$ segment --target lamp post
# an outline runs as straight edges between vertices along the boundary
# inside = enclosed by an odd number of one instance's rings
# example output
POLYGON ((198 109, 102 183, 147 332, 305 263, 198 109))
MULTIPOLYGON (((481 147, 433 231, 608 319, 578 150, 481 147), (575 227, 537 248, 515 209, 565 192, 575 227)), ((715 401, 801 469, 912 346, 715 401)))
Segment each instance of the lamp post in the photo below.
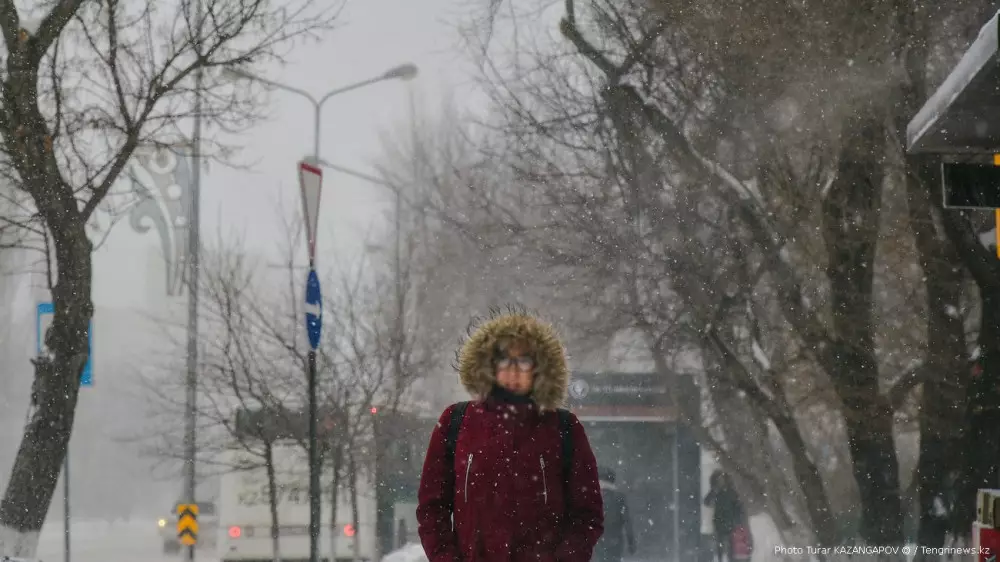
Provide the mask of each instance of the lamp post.
POLYGON ((418 70, 415 65, 408 63, 394 67, 375 77, 329 91, 318 100, 304 90, 257 76, 239 69, 228 68, 223 71, 226 76, 237 79, 247 79, 296 94, 308 100, 314 108, 314 138, 312 158, 300 164, 300 179, 306 211, 307 231, 309 235, 310 270, 307 285, 306 297, 307 303, 307 327, 310 333, 310 349, 308 353, 308 370, 307 375, 309 420, 308 424, 310 523, 310 562, 318 562, 318 542, 320 530, 321 506, 320 467, 318 452, 316 388, 317 384, 316 363, 316 349, 318 345, 321 322, 321 309, 318 277, 315 272, 315 237, 321 179, 320 164, 321 116, 324 104, 334 96, 380 82, 397 79, 410 80, 416 77, 418 70))
POLYGON ((408 63, 394 67, 375 77, 330 91, 318 100, 307 91, 261 77, 240 69, 228 68, 223 71, 224 75, 237 79, 246 79, 264 84, 271 87, 296 94, 308 100, 314 108, 314 138, 313 163, 316 164, 320 161, 321 113, 324 103, 334 96, 380 82, 398 79, 407 81, 416 77, 418 70, 415 65, 408 63))

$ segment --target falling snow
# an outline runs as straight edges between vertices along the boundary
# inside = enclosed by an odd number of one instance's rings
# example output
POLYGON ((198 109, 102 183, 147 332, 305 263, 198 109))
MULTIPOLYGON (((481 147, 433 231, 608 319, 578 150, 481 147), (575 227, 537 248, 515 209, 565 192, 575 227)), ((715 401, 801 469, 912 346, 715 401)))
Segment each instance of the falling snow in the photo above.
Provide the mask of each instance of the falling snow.
MULTIPOLYGON (((5 162, 0 290, 7 324, 0 334, 6 376, 0 403, 0 484, 10 499, 0 516, 0 555, 59 560, 69 521, 73 562, 177 560, 172 512, 192 484, 207 534, 198 557, 302 558, 308 547, 310 426, 320 453, 322 553, 387 562, 427 562, 417 524, 418 492, 433 438, 451 430, 439 415, 454 402, 502 395, 495 362, 522 332, 486 337, 469 376, 456 350, 474 324, 500 310, 532 311, 559 335, 529 348, 531 414, 478 404, 501 427, 480 444, 466 432, 446 479, 463 502, 489 496, 497 508, 475 514, 476 537, 509 521, 530 537, 529 516, 569 517, 553 509, 553 479, 563 477, 555 431, 545 434, 543 395, 577 415, 602 478, 601 496, 627 502, 638 551, 623 562, 685 562, 705 556, 723 519, 752 533, 753 562, 810 560, 775 552, 821 544, 912 545, 932 521, 910 492, 932 495, 962 530, 971 528, 975 489, 984 487, 1000 438, 981 414, 997 381, 997 226, 989 209, 942 209, 942 178, 914 196, 914 151, 991 153, 1000 136, 991 108, 974 104, 995 92, 966 90, 996 83, 1000 19, 954 2, 918 14, 913 3, 890 3, 859 18, 831 17, 831 3, 801 0, 789 18, 787 2, 701 0, 664 18, 664 2, 573 1, 480 0, 457 12, 444 0, 359 2, 348 20, 335 17, 339 3, 292 0, 248 17, 248 29, 209 29, 203 56, 157 26, 196 21, 173 7, 114 29, 80 11, 45 19, 46 5, 0 19, 11 60, 30 67, 4 77, 8 98, 0 128, 5 162), (298 111, 332 85, 334 94, 372 86, 364 95, 337 96, 335 115, 298 111), (70 367, 91 363, 96 383, 67 394, 70 367), (303 204, 295 162, 319 164, 303 204), (926 99, 910 100, 912 76, 933 76, 926 99), (306 302, 306 275, 312 270, 323 288, 306 302), (310 425, 308 381, 314 382, 318 419, 310 425), (36 304, 52 302, 56 314, 36 319, 36 304), (975 452, 954 435, 980 435, 975 452), (505 505, 496 493, 502 482, 515 492, 505 505), (17 56, 19 44, 53 57, 17 56), (38 77, 38 88, 19 87, 21 75, 38 77), (267 21, 268 39, 252 36, 267 21), (969 495, 949 507, 939 499, 969 495)), ((252 2, 203 0, 211 12, 239 16, 252 2)), ((597 496, 596 481, 557 492, 597 496)), ((507 559, 517 536, 485 556, 507 559)))

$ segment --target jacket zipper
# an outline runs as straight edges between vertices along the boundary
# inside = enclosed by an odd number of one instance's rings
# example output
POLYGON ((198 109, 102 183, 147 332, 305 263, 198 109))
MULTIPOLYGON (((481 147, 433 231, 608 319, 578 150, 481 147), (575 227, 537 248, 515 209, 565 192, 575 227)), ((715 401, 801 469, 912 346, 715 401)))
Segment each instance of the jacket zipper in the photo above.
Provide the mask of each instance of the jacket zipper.
POLYGON ((465 477, 464 488, 464 495, 467 501, 468 497, 468 488, 469 476, 472 464, 473 459, 473 455, 471 452, 468 456, 468 460, 467 465, 465 477))
POLYGON ((543 491, 544 503, 547 504, 547 485, 545 471, 545 465, 544 456, 539 456, 543 482, 543 491))

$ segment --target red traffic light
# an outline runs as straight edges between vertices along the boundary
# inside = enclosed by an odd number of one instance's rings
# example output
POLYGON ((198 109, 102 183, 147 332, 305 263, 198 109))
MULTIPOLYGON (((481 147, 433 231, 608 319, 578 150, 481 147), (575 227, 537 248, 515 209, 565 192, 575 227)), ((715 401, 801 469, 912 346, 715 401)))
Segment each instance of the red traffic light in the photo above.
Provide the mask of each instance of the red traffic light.
POLYGON ((356 532, 354 526, 350 524, 348 524, 344 526, 344 535, 348 537, 352 537, 354 536, 356 532))
POLYGON ((377 414, 377 407, 372 406, 370 410, 371 414, 377 414))

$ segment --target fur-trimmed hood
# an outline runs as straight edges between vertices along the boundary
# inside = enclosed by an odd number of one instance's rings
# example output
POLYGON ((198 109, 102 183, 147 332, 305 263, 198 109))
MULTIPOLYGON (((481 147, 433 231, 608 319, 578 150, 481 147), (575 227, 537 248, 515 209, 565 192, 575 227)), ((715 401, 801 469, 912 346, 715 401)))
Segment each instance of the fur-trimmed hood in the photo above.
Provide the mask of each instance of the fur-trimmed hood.
POLYGON ((564 405, 570 377, 565 350, 555 329, 549 324, 525 312, 511 311, 500 313, 494 311, 489 318, 470 328, 469 335, 462 344, 457 355, 457 368, 461 383, 474 398, 481 399, 489 394, 495 383, 494 359, 498 349, 498 344, 509 339, 523 340, 528 345, 528 351, 536 362, 534 384, 532 398, 541 410, 553 410, 564 405))

